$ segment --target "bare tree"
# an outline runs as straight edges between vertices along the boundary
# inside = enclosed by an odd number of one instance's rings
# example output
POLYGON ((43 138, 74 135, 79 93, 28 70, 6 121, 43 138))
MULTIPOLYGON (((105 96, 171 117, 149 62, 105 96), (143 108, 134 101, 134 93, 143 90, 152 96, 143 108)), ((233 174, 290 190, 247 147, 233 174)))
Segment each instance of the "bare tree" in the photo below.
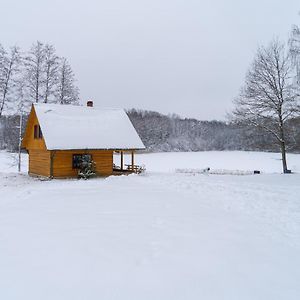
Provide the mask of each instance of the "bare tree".
MULTIPOLYGON (((6 52, 2 45, 0 43, 0 95, 2 95, 2 101, 3 103, 3 98, 5 82, 5 77, 6 56, 7 53, 6 52)), ((0 117, 2 113, 3 112, 1 112, 0 117)))
POLYGON ((75 77, 72 69, 66 58, 62 58, 61 61, 58 74, 58 86, 56 94, 57 96, 57 101, 61 104, 75 104, 75 105, 79 103, 79 90, 77 86, 75 84, 75 77))
POLYGON ((2 116, 5 106, 6 105, 9 100, 10 102, 9 96, 12 92, 13 87, 14 83, 14 77, 15 73, 17 73, 19 69, 19 65, 21 58, 20 59, 19 47, 15 46, 11 48, 9 53, 6 53, 2 47, 1 46, 0 53, 0 61, 1 59, 0 68, 0 98, 1 96, 0 103, 0 117, 2 116))
POLYGON ((299 105, 298 98, 293 85, 293 69, 289 52, 285 48, 284 44, 275 39, 266 47, 259 48, 255 58, 246 76, 245 85, 242 89, 239 97, 234 101, 236 106, 233 114, 236 121, 241 121, 260 128, 271 134, 275 139, 280 147, 282 158, 283 173, 288 173, 286 154, 287 145, 286 136, 288 128, 287 122, 299 114, 299 105))
POLYGON ((21 73, 19 77, 15 80, 14 94, 15 104, 14 115, 18 115, 21 113, 25 115, 27 115, 30 111, 32 103, 33 102, 29 100, 27 96, 27 89, 26 74, 21 73))
POLYGON ((25 81, 23 77, 21 77, 16 83, 16 93, 15 93, 17 101, 17 112, 19 115, 19 123, 17 127, 19 129, 18 142, 18 172, 22 171, 21 170, 21 146, 22 142, 23 126, 23 118, 26 113, 28 109, 28 104, 26 100, 25 94, 26 88, 25 81))
MULTIPOLYGON (((5 50, 1 44, 0 45, 0 72, 1 72, 0 74, 2 74, 4 65, 5 55, 6 54, 5 50)), ((1 81, 0 83, 1 85, 1 81)))
POLYGON ((0 148, 7 148, 15 150, 18 148, 17 141, 20 147, 20 133, 24 128, 24 123, 26 120, 26 116, 33 102, 45 102, 43 103, 54 102, 64 104, 77 104, 79 100, 79 91, 75 84, 74 74, 66 59, 60 59, 56 54, 54 46, 37 41, 24 56, 17 47, 12 47, 7 53, 0 43, 0 143, 0 148))
POLYGON ((36 103, 40 102, 42 95, 42 90, 45 80, 44 75, 45 51, 43 43, 39 41, 33 44, 25 59, 25 65, 27 76, 29 97, 36 103))
POLYGON ((295 68, 295 75, 296 83, 300 88, 300 29, 298 26, 294 25, 292 29, 291 34, 289 41, 289 48, 291 56, 292 62, 295 68))
POLYGON ((44 103, 48 103, 50 99, 49 100, 50 97, 55 95, 55 88, 58 82, 58 76, 59 58, 56 54, 56 52, 54 46, 47 44, 46 44, 44 49, 45 53, 45 67, 44 65, 45 80, 44 85, 45 83, 43 99, 44 103))

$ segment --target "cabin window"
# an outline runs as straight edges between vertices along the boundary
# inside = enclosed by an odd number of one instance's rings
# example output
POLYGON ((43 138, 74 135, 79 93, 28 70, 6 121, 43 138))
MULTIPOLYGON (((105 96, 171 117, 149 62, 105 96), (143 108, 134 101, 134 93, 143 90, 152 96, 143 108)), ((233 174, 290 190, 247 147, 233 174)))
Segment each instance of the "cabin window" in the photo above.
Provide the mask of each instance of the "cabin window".
POLYGON ((80 169, 82 167, 82 163, 89 162, 93 161, 92 160, 92 156, 89 154, 73 154, 73 156, 72 165, 73 169, 80 169))
POLYGON ((39 125, 34 125, 34 139, 42 139, 43 137, 41 129, 39 125))

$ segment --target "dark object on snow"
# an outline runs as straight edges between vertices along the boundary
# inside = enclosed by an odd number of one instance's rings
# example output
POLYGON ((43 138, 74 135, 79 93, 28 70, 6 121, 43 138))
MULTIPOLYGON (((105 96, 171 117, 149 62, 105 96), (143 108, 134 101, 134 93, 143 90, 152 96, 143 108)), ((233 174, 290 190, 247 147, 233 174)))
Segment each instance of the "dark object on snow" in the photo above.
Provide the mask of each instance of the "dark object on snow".
POLYGON ((87 103, 87 107, 93 107, 93 101, 92 100, 88 100, 87 103))
POLYGON ((287 169, 285 173, 288 174, 292 174, 292 171, 289 169, 287 169))
POLYGON ((254 170, 254 174, 259 174, 262 173, 258 170, 254 170))

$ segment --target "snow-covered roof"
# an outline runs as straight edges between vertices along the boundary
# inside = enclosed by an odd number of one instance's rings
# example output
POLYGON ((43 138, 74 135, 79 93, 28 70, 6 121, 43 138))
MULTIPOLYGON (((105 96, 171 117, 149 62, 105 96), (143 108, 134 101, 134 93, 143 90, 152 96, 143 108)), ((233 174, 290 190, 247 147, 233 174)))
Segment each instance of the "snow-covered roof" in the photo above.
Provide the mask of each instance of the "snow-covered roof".
POLYGON ((128 117, 123 109, 102 109, 91 107, 67 105, 49 104, 35 104, 34 107, 42 132, 48 150, 94 149, 144 149, 145 147, 128 117))

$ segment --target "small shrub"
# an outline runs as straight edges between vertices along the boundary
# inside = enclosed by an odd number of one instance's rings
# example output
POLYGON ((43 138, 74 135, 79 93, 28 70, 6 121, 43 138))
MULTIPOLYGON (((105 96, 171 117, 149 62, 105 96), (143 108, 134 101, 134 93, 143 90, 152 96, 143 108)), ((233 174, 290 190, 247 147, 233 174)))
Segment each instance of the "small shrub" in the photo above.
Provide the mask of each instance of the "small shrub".
POLYGON ((79 171, 78 172, 78 177, 81 178, 85 179, 85 180, 90 178, 96 176, 95 168, 95 164, 94 161, 87 159, 83 159, 81 163, 81 167, 79 171))

